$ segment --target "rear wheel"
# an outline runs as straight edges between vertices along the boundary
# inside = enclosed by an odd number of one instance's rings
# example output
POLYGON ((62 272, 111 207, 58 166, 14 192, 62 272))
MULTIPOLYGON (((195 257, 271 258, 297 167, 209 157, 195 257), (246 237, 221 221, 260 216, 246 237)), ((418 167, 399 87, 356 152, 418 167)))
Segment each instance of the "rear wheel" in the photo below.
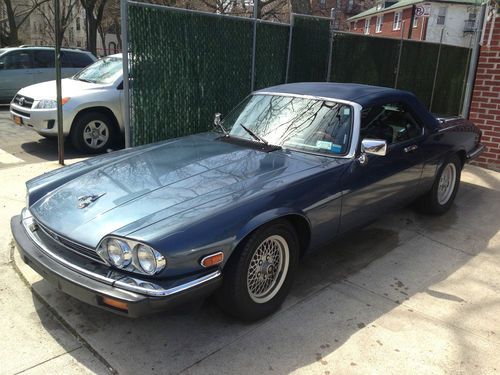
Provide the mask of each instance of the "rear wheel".
POLYGON ((291 287, 298 262, 299 244, 297 236, 291 224, 283 220, 266 225, 258 229, 247 238, 235 251, 225 268, 223 285, 216 295, 217 302, 226 312, 240 319, 251 321, 260 319, 277 310, 283 302, 291 287))
POLYGON ((106 114, 99 112, 87 112, 76 119, 72 129, 70 137, 73 145, 79 150, 86 153, 100 153, 104 152, 114 144, 117 138, 113 120, 106 114))
POLYGON ((457 155, 453 155, 448 158, 445 161, 438 171, 433 187, 429 192, 420 198, 418 207, 423 211, 430 214, 437 215, 445 213, 451 206, 458 191, 461 173, 461 169, 462 165, 461 161, 457 155))

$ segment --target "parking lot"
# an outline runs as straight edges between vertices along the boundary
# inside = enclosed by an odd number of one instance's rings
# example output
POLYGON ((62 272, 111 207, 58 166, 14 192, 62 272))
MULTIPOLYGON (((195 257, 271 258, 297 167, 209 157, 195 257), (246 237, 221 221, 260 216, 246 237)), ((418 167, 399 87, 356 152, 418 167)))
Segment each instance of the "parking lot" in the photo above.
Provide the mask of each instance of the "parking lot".
MULTIPOLYGON (((368 227, 351 234, 304 260, 292 292, 279 312, 258 323, 244 324, 227 317, 209 300, 197 310, 175 315, 162 314, 131 320, 100 311, 63 294, 45 281, 21 261, 11 243, 9 221, 24 205, 24 180, 57 167, 57 144, 5 121, 8 112, 2 111, 0 123, 2 158, 0 178, 3 182, 0 200, 2 207, 1 244, 0 314, 11 317, 1 328, 2 341, 0 357, 4 359, 0 370, 1 374, 70 373, 170 374, 179 373, 228 374, 286 373, 313 374, 430 374, 494 374, 500 371, 500 296, 500 241, 498 215, 500 208, 500 174, 468 165, 463 174, 460 192, 452 209, 442 217, 421 216, 409 208, 390 213, 368 227)), ((68 149, 69 159, 78 157, 68 149)))

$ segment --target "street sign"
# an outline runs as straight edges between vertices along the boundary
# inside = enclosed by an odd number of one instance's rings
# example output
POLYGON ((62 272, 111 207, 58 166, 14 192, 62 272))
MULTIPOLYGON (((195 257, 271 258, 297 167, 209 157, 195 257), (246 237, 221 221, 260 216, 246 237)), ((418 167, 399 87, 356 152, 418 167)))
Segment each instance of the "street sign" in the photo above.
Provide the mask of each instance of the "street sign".
POLYGON ((415 6, 415 17, 429 17, 430 15, 431 7, 431 3, 420 3, 415 6))

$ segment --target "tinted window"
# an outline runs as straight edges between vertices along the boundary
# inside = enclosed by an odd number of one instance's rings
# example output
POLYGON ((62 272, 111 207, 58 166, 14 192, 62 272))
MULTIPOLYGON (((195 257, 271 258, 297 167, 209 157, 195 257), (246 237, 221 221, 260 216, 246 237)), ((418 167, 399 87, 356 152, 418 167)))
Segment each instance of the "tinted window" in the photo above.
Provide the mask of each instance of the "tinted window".
POLYGON ((65 51, 61 51, 61 67, 64 68, 72 68, 73 66, 70 56, 70 52, 65 51))
POLYGON ((3 65, 3 69, 9 69, 7 70, 16 69, 31 69, 32 65, 31 54, 27 51, 17 50, 19 51, 13 51, 5 54, 0 57, 0 61, 3 65))
POLYGON ((35 50, 34 53, 34 67, 37 68, 53 68, 55 65, 55 53, 54 51, 44 50, 35 50))
POLYGON ((84 53, 72 52, 68 52, 69 55, 72 62, 73 67, 83 68, 93 63, 94 62, 90 56, 84 53))
POLYGON ((381 139, 385 140, 390 144, 407 141, 422 135, 423 128, 417 122, 410 112, 407 111, 404 105, 400 103, 389 104, 362 109, 361 132, 361 139, 366 138, 381 139))

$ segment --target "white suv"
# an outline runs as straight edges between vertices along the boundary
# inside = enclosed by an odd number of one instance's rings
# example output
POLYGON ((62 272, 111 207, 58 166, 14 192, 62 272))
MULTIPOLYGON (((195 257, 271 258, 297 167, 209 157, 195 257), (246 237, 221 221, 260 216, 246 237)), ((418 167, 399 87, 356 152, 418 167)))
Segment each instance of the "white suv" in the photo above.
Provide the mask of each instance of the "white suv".
MULTIPOLYGON (((104 57, 72 77, 62 80, 63 130, 65 136, 69 137, 74 146, 81 151, 87 153, 100 153, 116 145, 120 141, 123 130, 122 115, 123 84, 122 63, 122 54, 104 57)), ((25 87, 16 94, 10 105, 11 118, 16 124, 29 127, 41 135, 47 137, 57 137, 56 82, 50 81, 25 87)))

